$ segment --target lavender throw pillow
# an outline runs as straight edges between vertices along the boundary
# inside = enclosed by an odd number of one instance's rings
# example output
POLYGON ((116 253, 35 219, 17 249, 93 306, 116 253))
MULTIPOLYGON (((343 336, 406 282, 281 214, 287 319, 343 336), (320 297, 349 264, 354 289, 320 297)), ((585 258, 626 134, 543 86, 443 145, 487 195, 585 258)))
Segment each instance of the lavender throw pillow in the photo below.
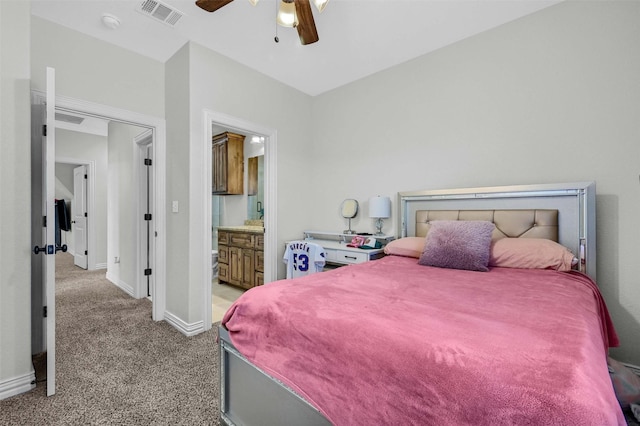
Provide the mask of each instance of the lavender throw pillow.
POLYGON ((491 237, 495 226, 492 222, 484 221, 432 221, 429 229, 423 251, 418 261, 420 265, 441 267, 442 268, 458 269, 487 272, 491 249, 491 237))

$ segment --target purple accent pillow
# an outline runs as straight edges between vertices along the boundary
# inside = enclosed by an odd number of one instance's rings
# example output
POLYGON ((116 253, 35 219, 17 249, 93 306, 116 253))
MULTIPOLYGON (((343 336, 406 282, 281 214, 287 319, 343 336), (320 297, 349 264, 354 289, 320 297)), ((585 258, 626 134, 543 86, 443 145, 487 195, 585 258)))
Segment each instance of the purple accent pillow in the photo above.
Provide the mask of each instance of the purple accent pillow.
POLYGON ((489 270, 488 266, 491 250, 491 237, 495 226, 492 222, 484 221, 433 221, 430 225, 423 251, 418 261, 420 265, 485 272, 489 270))

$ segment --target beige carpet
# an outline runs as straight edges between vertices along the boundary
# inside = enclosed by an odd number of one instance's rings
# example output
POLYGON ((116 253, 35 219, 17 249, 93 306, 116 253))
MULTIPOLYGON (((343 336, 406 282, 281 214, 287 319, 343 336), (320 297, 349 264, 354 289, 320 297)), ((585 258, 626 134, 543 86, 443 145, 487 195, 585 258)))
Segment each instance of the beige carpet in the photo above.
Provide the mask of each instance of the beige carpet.
POLYGON ((53 397, 46 397, 46 382, 41 382, 33 391, 0 401, 0 425, 75 425, 82 424, 159 425, 219 425, 217 330, 215 326, 209 331, 193 337, 185 337, 165 322, 153 322, 151 318, 151 302, 145 299, 139 300, 133 299, 104 278, 105 271, 88 272, 74 266, 71 255, 60 253, 56 255, 57 391, 53 397))

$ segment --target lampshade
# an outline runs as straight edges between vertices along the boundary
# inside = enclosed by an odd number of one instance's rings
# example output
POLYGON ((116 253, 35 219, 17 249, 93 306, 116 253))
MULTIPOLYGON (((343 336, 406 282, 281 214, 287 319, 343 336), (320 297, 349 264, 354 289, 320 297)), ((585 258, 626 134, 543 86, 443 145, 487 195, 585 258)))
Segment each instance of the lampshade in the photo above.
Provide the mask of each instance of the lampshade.
POLYGON ((316 7, 320 13, 323 11, 329 0, 313 0, 313 2, 316 7))
POLYGON ((298 23, 295 4, 293 0, 281 0, 280 3, 279 8, 276 19, 278 24, 284 27, 295 27, 298 23))
POLYGON ((369 203, 369 218, 389 218, 391 214, 391 201, 389 197, 379 196, 370 198, 369 203))

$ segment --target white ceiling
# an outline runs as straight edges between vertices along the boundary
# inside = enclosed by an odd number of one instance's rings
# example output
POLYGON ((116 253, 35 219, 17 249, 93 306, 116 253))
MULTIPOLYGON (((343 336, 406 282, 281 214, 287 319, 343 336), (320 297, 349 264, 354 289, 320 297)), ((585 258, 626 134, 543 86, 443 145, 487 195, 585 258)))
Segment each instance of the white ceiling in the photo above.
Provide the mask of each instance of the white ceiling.
POLYGON ((320 40, 316 44, 301 46, 295 29, 278 27, 279 44, 273 40, 276 33, 275 16, 277 4, 275 0, 261 0, 255 8, 246 0, 236 0, 213 13, 206 12, 197 7, 194 0, 160 0, 185 14, 174 28, 139 13, 134 9, 144 0, 32 0, 32 14, 163 62, 168 59, 190 39, 301 91, 314 96, 534 12, 557 3, 562 0, 330 0, 322 15, 312 6, 320 40), (102 13, 114 14, 122 24, 114 31, 101 24, 102 13))

